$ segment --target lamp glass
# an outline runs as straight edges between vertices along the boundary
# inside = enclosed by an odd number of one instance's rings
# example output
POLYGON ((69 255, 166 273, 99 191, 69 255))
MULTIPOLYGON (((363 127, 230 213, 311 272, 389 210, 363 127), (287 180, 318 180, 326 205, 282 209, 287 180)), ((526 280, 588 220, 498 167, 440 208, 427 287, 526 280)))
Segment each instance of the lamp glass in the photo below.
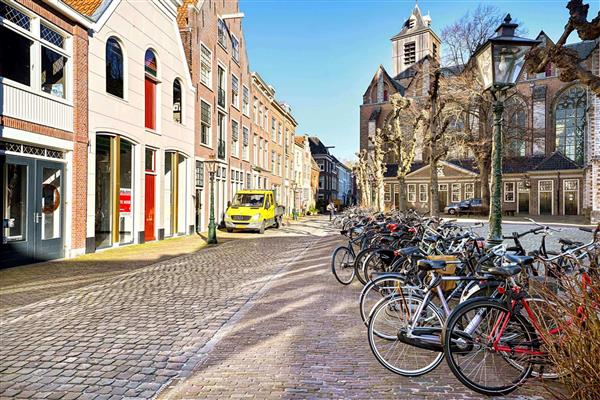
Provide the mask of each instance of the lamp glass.
POLYGON ((510 85, 515 83, 523 67, 525 60, 525 55, 531 46, 529 45, 517 45, 508 43, 494 43, 493 48, 494 82, 497 85, 510 85))
POLYGON ((476 61, 479 72, 484 88, 490 87, 493 83, 493 75, 492 52, 491 45, 487 44, 476 56, 476 61))

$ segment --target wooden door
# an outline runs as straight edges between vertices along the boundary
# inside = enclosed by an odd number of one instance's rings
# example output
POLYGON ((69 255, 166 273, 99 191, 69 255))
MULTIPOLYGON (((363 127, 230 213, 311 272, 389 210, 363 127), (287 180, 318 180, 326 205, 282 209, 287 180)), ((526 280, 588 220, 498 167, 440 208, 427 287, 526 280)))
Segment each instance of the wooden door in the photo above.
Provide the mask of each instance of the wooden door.
POLYGON ((144 233, 145 241, 150 241, 155 240, 154 228, 155 226, 155 175, 151 174, 145 174, 145 224, 144 233))

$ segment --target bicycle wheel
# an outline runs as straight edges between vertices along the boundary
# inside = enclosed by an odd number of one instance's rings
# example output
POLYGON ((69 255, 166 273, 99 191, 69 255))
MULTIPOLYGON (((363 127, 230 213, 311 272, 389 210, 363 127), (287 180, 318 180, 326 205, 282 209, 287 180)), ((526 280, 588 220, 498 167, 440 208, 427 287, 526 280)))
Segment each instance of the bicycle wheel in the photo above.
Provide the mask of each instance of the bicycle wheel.
POLYGON ((389 271, 390 264, 392 263, 394 258, 393 251, 389 250, 378 249, 377 251, 371 252, 363 262, 363 272, 362 276, 367 282, 367 283, 378 277, 381 274, 389 271))
POLYGON ((333 253, 332 258, 332 271, 337 280, 343 285, 347 285, 351 283, 353 279, 355 274, 354 263, 354 259, 352 251, 347 247, 341 246, 336 249, 333 253))
POLYGON ((500 301, 488 299, 476 298, 463 303, 455 308, 447 321, 443 338, 444 351, 449 367, 458 380, 471 390, 485 395, 496 396, 509 394, 525 381, 532 371, 531 356, 524 353, 537 351, 537 335, 527 321, 520 315, 512 313, 510 309, 500 301))
POLYGON ((362 276, 363 270, 363 266, 367 256, 378 249, 372 248, 368 248, 360 251, 356 256, 354 262, 355 275, 360 282, 364 285, 367 284, 367 280, 362 276))
POLYGON ((359 300, 360 316, 365 325, 368 326, 370 315, 371 317, 372 312, 381 299, 397 292, 405 285, 405 277, 397 274, 392 275, 385 275, 377 278, 365 285, 361 293, 359 300))
POLYGON ((418 316, 417 311, 424 301, 422 297, 413 293, 409 293, 404 296, 400 295, 393 295, 381 300, 371 315, 368 327, 368 336, 370 348, 378 361, 387 369, 402 376, 413 377, 425 374, 436 368, 443 359, 443 353, 441 348, 439 335, 441 331, 443 322, 442 316, 432 303, 428 303, 418 316), (410 328, 415 320, 414 331, 410 328))

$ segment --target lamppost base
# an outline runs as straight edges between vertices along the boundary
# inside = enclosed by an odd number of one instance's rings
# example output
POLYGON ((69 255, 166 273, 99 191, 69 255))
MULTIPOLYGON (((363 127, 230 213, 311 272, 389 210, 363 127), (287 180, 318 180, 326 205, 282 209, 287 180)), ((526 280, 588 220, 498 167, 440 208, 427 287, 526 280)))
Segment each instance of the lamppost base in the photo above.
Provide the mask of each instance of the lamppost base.
POLYGON ((212 225, 214 226, 209 226, 208 230, 207 243, 208 244, 217 244, 216 230, 216 226, 212 225))
POLYGON ((489 248, 487 249, 492 248, 503 243, 503 239, 501 238, 488 238, 486 241, 486 247, 489 248))

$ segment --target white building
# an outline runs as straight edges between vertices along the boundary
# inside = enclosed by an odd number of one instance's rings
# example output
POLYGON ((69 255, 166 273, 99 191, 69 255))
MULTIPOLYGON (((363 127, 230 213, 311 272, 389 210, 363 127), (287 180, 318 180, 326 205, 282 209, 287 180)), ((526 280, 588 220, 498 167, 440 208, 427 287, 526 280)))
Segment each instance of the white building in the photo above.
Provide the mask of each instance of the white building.
POLYGON ((137 2, 116 0, 111 2, 105 1, 90 15, 90 10, 85 10, 94 23, 89 41, 89 132, 87 214, 87 250, 148 241, 189 233, 194 229, 194 114, 195 94, 186 60, 176 19, 179 0, 164 1, 152 0, 137 2))
POLYGON ((296 186, 296 192, 295 196, 296 200, 296 208, 300 210, 302 209, 307 210, 315 206, 315 200, 311 188, 311 174, 312 156, 311 154, 307 136, 294 136, 294 182, 296 186))

